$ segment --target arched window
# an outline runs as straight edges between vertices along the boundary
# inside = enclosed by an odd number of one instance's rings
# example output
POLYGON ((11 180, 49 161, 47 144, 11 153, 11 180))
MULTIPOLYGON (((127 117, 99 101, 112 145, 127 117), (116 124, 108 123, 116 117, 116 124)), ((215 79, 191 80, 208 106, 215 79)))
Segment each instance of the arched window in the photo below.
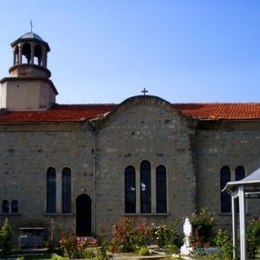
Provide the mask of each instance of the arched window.
POLYGON ((62 212, 65 213, 70 213, 71 211, 71 170, 68 168, 64 168, 62 172, 62 212))
POLYGON ((141 204, 141 213, 151 213, 151 166, 149 162, 148 161, 144 161, 141 163, 140 170, 140 175, 141 173, 140 180, 140 186, 141 204))
POLYGON ((50 167, 47 171, 47 213, 55 213, 56 211, 56 171, 54 168, 50 167))
MULTIPOLYGON (((240 165, 241 166, 236 167, 235 172, 235 180, 238 181, 244 178, 245 178, 245 171, 244 167, 240 165)), ((239 210, 239 204, 238 199, 236 199, 235 204, 235 212, 237 212, 238 214, 239 210)))
POLYGON ((167 197, 166 177, 166 169, 165 167, 161 165, 162 166, 158 166, 156 170, 156 203, 157 213, 166 213, 167 211, 167 197))
POLYGON ((230 181, 230 170, 228 166, 225 166, 221 168, 220 175, 220 185, 221 203, 221 212, 224 213, 230 213, 231 211, 231 195, 226 192, 221 192, 224 187, 225 187, 226 183, 230 181))
POLYGON ((238 166, 237 168, 236 166, 235 173, 235 180, 238 181, 244 178, 245 178, 245 170, 243 166, 238 166))
POLYGON ((18 213, 18 201, 16 200, 12 200, 11 205, 11 212, 14 213, 18 213))
POLYGON ((8 214, 9 212, 9 202, 7 200, 3 200, 2 203, 2 213, 4 213, 8 214))
MULTIPOLYGON (((32 59, 31 54, 31 45, 29 43, 25 43, 22 48, 22 55, 24 55, 27 61, 27 64, 30 64, 31 62, 31 57, 32 59)), ((21 63, 23 63, 22 60, 21 63)))
POLYGON ((42 59, 42 49, 40 45, 36 45, 34 51, 35 58, 36 56, 38 59, 37 65, 41 65, 42 59))
POLYGON ((14 66, 18 64, 19 64, 19 54, 18 47, 17 45, 14 49, 13 66, 14 64, 14 66))
POLYGON ((135 213, 136 211, 136 189, 135 172, 135 168, 132 166, 128 166, 125 170, 125 213, 135 213))

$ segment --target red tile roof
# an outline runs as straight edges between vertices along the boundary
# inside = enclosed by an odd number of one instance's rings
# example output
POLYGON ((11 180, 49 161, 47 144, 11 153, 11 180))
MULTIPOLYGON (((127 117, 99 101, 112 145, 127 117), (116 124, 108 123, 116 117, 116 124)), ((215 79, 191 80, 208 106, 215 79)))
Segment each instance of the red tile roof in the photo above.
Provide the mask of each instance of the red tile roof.
MULTIPOLYGON (((105 114, 106 113, 110 112, 118 106, 114 104, 93 104, 88 105, 56 105, 48 110, 46 111, 15 111, 11 112, 4 110, 0 110, 0 123, 13 123, 48 122, 77 122, 89 120, 105 114)), ((172 104, 172 106, 182 114, 186 116, 202 120, 215 120, 219 119, 228 120, 253 120, 260 119, 260 103, 188 103, 184 104, 172 104)))
POLYGON ((0 122, 11 122, 15 123, 26 122, 77 122, 89 120, 105 114, 105 113, 109 112, 114 109, 116 105, 110 104, 100 105, 96 105, 56 105, 51 108, 47 110, 37 111, 14 111, 10 112, 8 111, 4 111, 0 112, 0 122))
POLYGON ((219 119, 228 120, 249 120, 260 119, 260 103, 188 103, 186 104, 174 104, 173 106, 183 114, 189 117, 196 118, 202 120, 215 120, 219 119))

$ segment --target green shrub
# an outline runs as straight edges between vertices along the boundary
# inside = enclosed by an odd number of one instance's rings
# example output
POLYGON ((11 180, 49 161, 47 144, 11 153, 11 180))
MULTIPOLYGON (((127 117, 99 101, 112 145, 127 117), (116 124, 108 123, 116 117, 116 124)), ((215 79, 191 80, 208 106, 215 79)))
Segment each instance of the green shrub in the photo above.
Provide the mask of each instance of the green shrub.
POLYGON ((251 259, 255 258, 257 251, 260 246, 260 219, 255 219, 251 221, 250 221, 248 225, 247 241, 248 245, 248 250, 250 259, 251 259))
POLYGON ((227 230, 219 230, 217 234, 214 239, 214 242, 219 249, 220 251, 220 255, 222 258, 227 260, 232 259, 233 249, 232 239, 227 230))
POLYGON ((22 260, 26 259, 22 256, 19 257, 18 256, 16 260, 22 260))
POLYGON ((166 251, 166 253, 171 255, 174 254, 179 254, 180 252, 180 247, 178 245, 174 244, 169 244, 171 245, 168 245, 165 247, 166 251))
POLYGON ((141 256, 148 256, 150 253, 149 249, 146 247, 142 247, 138 250, 138 254, 141 256))
POLYGON ((60 256, 56 254, 54 254, 51 256, 51 260, 69 260, 69 258, 67 257, 60 256))
POLYGON ((2 249, 2 254, 6 255, 10 254, 11 250, 11 240, 13 233, 12 229, 9 223, 8 218, 5 218, 3 225, 0 230, 0 246, 2 249))
POLYGON ((109 247, 109 242, 105 239, 103 239, 100 243, 100 247, 98 249, 95 259, 98 260, 102 260, 107 258, 107 253, 106 253, 109 247))

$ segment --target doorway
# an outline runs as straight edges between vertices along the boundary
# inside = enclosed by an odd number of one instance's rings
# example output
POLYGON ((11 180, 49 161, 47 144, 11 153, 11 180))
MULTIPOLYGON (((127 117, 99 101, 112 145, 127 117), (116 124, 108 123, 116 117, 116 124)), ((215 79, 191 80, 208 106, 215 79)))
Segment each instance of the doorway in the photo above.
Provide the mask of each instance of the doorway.
POLYGON ((86 194, 82 194, 77 197, 76 204, 76 235, 79 236, 91 236, 91 205, 92 203, 91 198, 87 195, 86 194))

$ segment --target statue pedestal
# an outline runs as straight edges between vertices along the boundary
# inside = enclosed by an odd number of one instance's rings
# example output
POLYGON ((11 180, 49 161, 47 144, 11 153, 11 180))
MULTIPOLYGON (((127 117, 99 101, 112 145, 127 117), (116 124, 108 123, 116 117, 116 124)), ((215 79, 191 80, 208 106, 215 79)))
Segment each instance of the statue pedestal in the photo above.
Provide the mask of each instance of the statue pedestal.
POLYGON ((186 246, 185 244, 181 247, 180 251, 181 255, 186 256, 190 255, 193 251, 193 248, 189 246, 186 246))

